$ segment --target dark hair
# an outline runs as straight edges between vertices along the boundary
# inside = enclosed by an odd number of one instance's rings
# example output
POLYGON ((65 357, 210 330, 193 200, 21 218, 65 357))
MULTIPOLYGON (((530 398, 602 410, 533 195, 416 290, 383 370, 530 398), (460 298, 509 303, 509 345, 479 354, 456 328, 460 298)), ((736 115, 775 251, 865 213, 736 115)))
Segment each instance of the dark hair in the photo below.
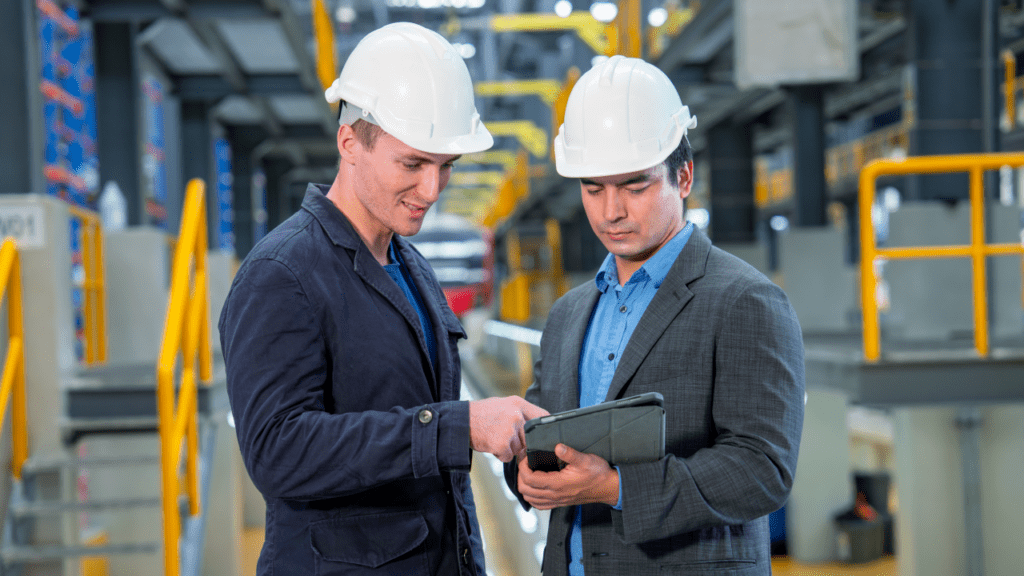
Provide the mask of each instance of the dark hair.
MULTIPOLYGON (((361 119, 358 119, 350 125, 355 133, 358 140, 367 150, 372 151, 379 136, 384 132, 381 127, 361 119)), ((343 100, 339 102, 338 113, 338 120, 340 121, 343 108, 347 103, 343 100)))
POLYGON ((664 162, 667 168, 667 172, 670 177, 669 180, 674 186, 677 185, 677 179, 675 176, 685 163, 692 162, 693 158, 693 153, 692 148, 685 135, 684 135, 680 143, 677 147, 668 157, 664 162))

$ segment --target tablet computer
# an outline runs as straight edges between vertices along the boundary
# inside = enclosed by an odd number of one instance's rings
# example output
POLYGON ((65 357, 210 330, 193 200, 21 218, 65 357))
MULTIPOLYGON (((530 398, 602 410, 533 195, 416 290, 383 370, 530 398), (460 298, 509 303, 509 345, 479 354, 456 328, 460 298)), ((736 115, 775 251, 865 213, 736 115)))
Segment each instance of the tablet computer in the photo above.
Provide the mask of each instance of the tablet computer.
POLYGON ((532 470, 555 471, 565 466, 554 454, 555 445, 562 443, 579 451, 600 456, 613 465, 658 460, 665 455, 665 415, 662 395, 657 392, 651 392, 594 405, 528 420, 524 425, 528 462, 532 470))

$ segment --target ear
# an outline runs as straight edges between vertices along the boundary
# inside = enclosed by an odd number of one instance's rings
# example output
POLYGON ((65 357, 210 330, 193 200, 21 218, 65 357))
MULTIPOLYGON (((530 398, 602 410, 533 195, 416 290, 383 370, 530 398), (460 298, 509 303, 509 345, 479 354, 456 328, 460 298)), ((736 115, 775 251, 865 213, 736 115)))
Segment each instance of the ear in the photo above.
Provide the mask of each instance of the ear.
POLYGON ((684 162, 682 166, 678 169, 677 178, 678 188, 680 191, 680 196, 684 199, 688 197, 691 191, 691 187, 693 182, 693 162, 684 162))
POLYGON ((351 164, 355 164, 357 153, 362 151, 362 146, 354 131, 350 125, 344 124, 339 127, 337 134, 337 144, 340 157, 342 161, 351 164))

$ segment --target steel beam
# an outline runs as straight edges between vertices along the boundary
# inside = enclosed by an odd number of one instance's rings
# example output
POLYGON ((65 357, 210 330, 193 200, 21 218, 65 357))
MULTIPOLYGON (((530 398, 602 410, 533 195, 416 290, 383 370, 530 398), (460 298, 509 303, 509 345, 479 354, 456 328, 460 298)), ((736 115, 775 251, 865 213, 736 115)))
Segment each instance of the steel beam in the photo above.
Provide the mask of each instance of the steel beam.
POLYGON ((128 226, 138 225, 144 222, 144 210, 142 194, 140 163, 139 118, 135 112, 139 105, 140 84, 136 51, 135 24, 123 22, 99 22, 94 25, 97 121, 97 148, 99 159, 100 181, 104 183, 112 180, 118 183, 126 198, 128 207, 128 226))

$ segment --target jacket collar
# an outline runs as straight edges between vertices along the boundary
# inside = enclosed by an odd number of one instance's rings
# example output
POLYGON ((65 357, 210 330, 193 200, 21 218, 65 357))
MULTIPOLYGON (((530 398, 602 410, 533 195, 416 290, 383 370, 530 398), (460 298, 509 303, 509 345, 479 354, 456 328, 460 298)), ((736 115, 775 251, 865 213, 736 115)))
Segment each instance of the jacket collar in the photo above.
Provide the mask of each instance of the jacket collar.
POLYGON ((350 222, 341 211, 327 196, 330 186, 323 184, 309 183, 304 196, 301 207, 312 215, 318 222, 331 241, 336 245, 355 250, 364 245, 350 222))

